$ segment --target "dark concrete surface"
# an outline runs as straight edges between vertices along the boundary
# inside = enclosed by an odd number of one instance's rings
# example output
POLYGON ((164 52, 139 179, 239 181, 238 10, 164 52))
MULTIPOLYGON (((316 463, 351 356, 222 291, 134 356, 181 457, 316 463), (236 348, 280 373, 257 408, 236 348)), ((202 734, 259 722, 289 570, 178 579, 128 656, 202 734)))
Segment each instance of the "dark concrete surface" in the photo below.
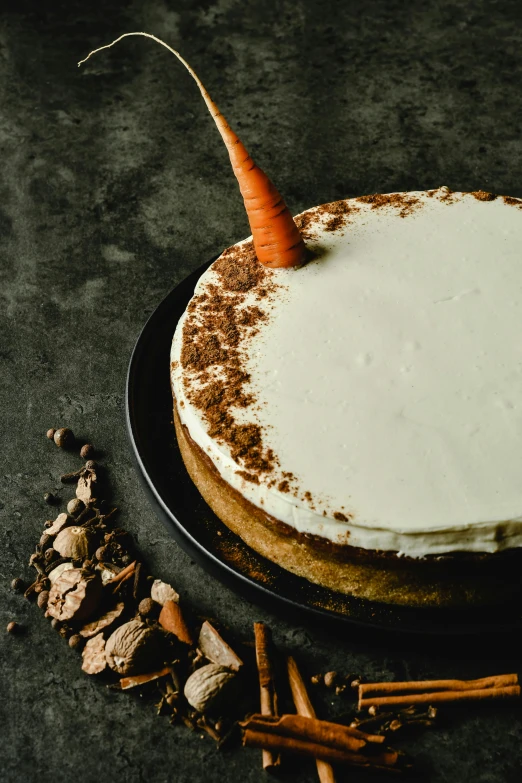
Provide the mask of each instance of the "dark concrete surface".
MULTIPOLYGON (((0 198, 1 340, 0 626, 15 618, 28 629, 19 639, 0 631, 0 780, 71 782, 257 781, 263 779, 258 751, 217 752, 210 741, 157 717, 152 705, 111 692, 81 673, 77 659, 33 605, 9 590, 13 575, 30 576, 26 561, 49 513, 41 497, 51 489, 69 498, 57 479, 72 461, 44 438, 48 426, 65 423, 106 450, 115 495, 123 510, 122 523, 134 532, 153 572, 173 582, 195 608, 219 617, 239 635, 249 637, 253 619, 267 619, 281 648, 294 651, 307 673, 334 668, 380 678, 471 677, 517 669, 521 648, 501 639, 464 644, 458 641, 394 639, 347 631, 344 637, 267 614, 215 583, 170 540, 138 485, 125 432, 123 404, 127 361, 142 324, 167 291, 205 260, 248 234, 247 222, 224 147, 191 79, 166 51, 145 40, 129 40, 77 70, 77 59, 125 31, 142 28, 181 48, 259 164, 273 177, 294 212, 340 197, 447 185, 454 189, 485 189, 522 197, 521 0, 445 0, 409 3, 398 0, 220 0, 197 3, 190 0, 38 0, 2 0, 0 7, 0 198)), ((515 783, 522 773, 522 733, 519 710, 512 707, 454 712, 443 727, 406 744, 422 765, 417 779, 443 783, 515 783)), ((316 781, 313 764, 289 765, 286 781, 316 781)), ((323 716, 342 710, 335 698, 318 706, 323 716)))

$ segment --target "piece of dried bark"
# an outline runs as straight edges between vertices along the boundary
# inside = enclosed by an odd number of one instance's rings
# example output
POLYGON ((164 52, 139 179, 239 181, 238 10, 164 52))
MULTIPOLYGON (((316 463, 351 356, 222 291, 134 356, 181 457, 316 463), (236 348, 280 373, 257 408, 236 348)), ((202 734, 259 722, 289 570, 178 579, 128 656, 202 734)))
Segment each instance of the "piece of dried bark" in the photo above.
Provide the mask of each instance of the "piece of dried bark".
POLYGON ((75 524, 75 519, 71 516, 63 512, 59 514, 50 527, 45 529, 45 533, 50 536, 54 536, 57 535, 65 528, 75 524))
POLYGON ((85 620, 95 611, 101 598, 102 591, 101 580, 97 574, 88 575, 81 569, 73 568, 65 571, 56 579, 50 590, 46 616, 50 616, 60 621, 66 621, 73 620, 77 622, 85 620))
POLYGON ((99 632, 111 626, 122 614, 125 608, 125 604, 123 602, 119 602, 116 606, 109 610, 99 618, 83 626, 79 632, 80 635, 85 638, 89 638, 94 636, 99 632))
POLYGON ((158 671, 157 671, 144 674, 120 678, 119 686, 122 690, 126 690, 135 687, 146 684, 153 681, 172 674, 172 667, 165 667, 158 671))
POLYGON ((116 629, 108 639, 106 647, 106 656, 109 666, 118 673, 124 675, 138 674, 161 662, 162 645, 159 631, 138 620, 131 620, 116 629))
POLYGON ((88 674, 99 674, 106 668, 107 664, 105 652, 106 643, 103 634, 99 634, 88 640, 82 652, 82 670, 88 674))
POLYGON ((95 491, 97 487, 97 477, 95 472, 91 470, 84 472, 80 477, 77 484, 76 493, 76 497, 82 501, 87 507, 95 501, 96 497, 95 491))
POLYGON ((179 603, 179 594, 168 584, 156 578, 153 583, 151 590, 151 598, 155 601, 163 606, 169 600, 179 603))
POLYGON ((201 628, 198 641, 198 648, 209 661, 229 668, 237 671, 241 667, 243 662, 231 648, 222 638, 216 629, 212 626, 210 622, 205 621, 201 628))
POLYGON ((159 616, 159 624, 167 631, 175 635, 180 641, 189 645, 193 645, 194 641, 193 637, 185 622, 180 608, 178 604, 171 600, 167 600, 162 609, 159 616))

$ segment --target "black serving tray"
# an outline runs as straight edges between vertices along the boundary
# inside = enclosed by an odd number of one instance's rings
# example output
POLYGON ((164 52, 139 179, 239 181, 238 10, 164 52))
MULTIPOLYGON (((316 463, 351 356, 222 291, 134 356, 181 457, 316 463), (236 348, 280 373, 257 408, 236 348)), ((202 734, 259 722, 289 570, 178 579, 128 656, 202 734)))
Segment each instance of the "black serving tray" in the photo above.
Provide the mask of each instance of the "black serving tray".
POLYGON ((136 343, 129 365, 126 393, 126 420, 137 469, 151 503, 173 537, 192 559, 215 577, 245 598, 273 610, 281 610, 294 620, 305 615, 311 619, 337 624, 365 626, 375 629, 427 634, 470 634, 511 631, 520 624, 520 610, 510 605, 501 608, 459 611, 444 609, 397 607, 345 596, 315 585, 282 569, 251 550, 220 521, 203 499, 187 473, 178 448, 174 427, 169 374, 169 352, 176 325, 192 296, 199 277, 212 264, 213 259, 191 274, 170 292, 149 318, 136 343))

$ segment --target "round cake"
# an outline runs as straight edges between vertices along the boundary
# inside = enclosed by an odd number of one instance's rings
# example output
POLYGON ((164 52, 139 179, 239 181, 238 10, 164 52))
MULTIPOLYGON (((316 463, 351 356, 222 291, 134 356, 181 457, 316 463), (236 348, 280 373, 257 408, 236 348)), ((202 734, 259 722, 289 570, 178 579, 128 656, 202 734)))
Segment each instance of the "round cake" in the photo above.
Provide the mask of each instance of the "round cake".
POLYGON ((341 593, 397 604, 460 607, 501 603, 518 594, 522 547, 522 222, 522 200, 482 192, 460 193, 441 188, 431 191, 365 196, 312 208, 294 219, 307 243, 309 261, 299 268, 269 269, 259 265, 250 239, 228 248, 200 278, 193 297, 175 332, 171 355, 171 375, 176 429, 181 452, 190 476, 219 518, 254 550, 297 575, 341 593))

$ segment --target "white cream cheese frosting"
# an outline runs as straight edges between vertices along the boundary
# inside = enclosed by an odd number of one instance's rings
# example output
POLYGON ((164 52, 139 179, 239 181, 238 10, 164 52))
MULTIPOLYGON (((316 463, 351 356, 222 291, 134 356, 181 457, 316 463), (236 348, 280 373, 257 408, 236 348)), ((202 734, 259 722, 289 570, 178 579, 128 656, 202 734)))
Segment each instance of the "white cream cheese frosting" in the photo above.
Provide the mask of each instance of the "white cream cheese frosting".
MULTIPOLYGON (((337 209, 315 208, 300 215, 314 259, 299 269, 267 270, 279 286, 272 296, 261 301, 254 292, 246 296, 245 305, 257 305, 267 313, 241 350, 254 405, 233 411, 237 421, 259 425, 265 446, 277 456, 277 467, 248 481, 241 460, 233 457, 230 445, 211 436, 204 412, 192 402, 181 358, 183 333, 187 312, 179 322, 172 345, 172 383, 179 414, 194 441, 206 452, 223 478, 255 505, 300 532, 317 535, 335 543, 417 557, 460 551, 492 553, 522 545, 522 201, 441 190, 341 202, 337 209)), ((212 265, 197 282, 194 310, 202 293, 211 297, 221 281, 212 265)))

